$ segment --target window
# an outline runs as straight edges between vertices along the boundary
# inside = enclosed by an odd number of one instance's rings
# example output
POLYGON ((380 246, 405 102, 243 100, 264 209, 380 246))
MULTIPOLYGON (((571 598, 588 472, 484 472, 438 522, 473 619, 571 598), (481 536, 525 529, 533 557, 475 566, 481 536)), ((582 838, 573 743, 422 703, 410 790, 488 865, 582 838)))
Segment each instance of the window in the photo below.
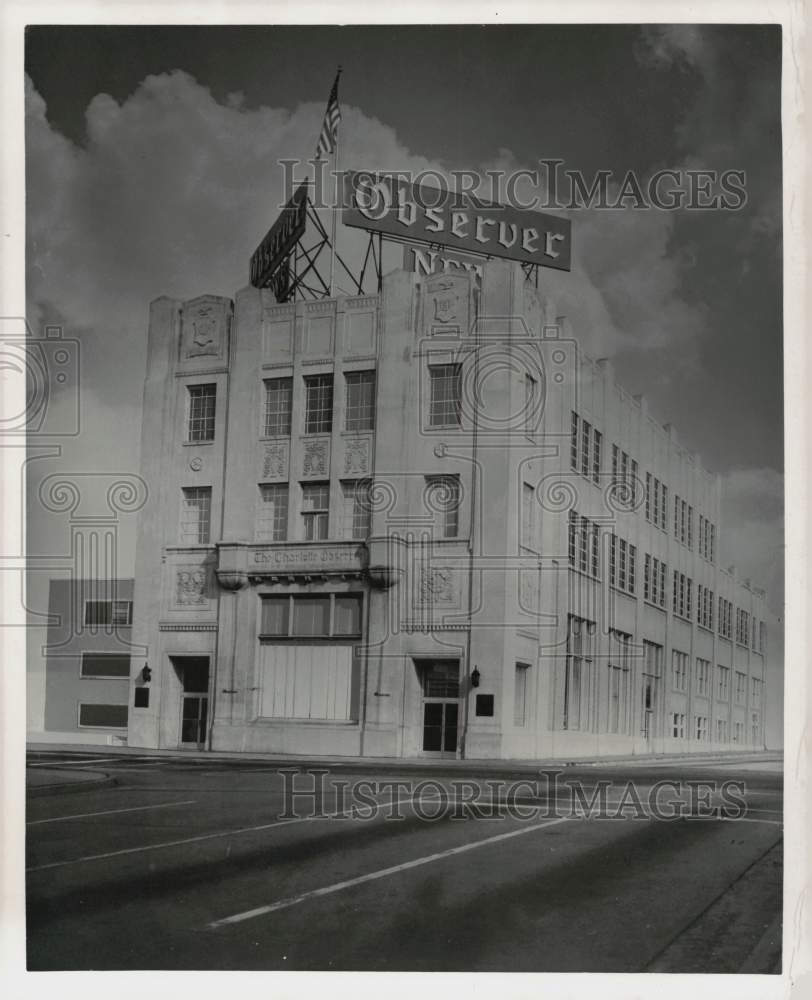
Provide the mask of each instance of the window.
POLYGON ((527 720, 526 716, 527 698, 527 681, 529 674, 529 664, 517 662, 515 666, 514 701, 514 726, 525 726, 527 720))
POLYGON ((761 698, 761 691, 762 683, 761 679, 753 677, 755 678, 751 678, 751 705, 760 704, 761 698))
POLYGON ((571 468, 575 471, 597 484, 600 480, 602 435, 597 429, 578 415, 575 411, 571 411, 571 468))
POLYGON ((283 541, 287 539, 288 511, 288 484, 260 484, 259 489, 259 501, 257 513, 255 537, 257 541, 283 541))
POLYGON ((609 572, 611 585, 631 595, 635 594, 636 562, 636 547, 613 534, 610 537, 610 549, 609 572))
POLYGON ((645 515, 646 519, 662 530, 666 530, 667 506, 667 489, 661 481, 650 473, 646 473, 645 500, 645 515))
POLYGON ((717 731, 716 736, 717 742, 727 742, 728 738, 728 729, 727 720, 721 719, 717 719, 717 731))
POLYGON ((763 654, 765 652, 766 642, 766 625, 762 620, 759 624, 759 640, 758 651, 763 654))
POLYGON ((520 545, 526 548, 537 549, 536 538, 535 510, 536 506, 534 487, 527 483, 522 483, 522 499, 520 545))
POLYGON ((442 427, 459 426, 461 421, 461 364, 456 364, 429 366, 430 384, 430 402, 429 425, 433 427, 442 427))
POLYGON ((589 724, 586 718, 586 707, 592 669, 592 646, 595 629, 595 624, 570 614, 563 694, 563 729, 577 730, 589 724))
POLYGON ((646 553, 644 564, 644 599, 662 608, 665 608, 666 598, 665 588, 666 568, 665 563, 646 553))
POLYGON ((326 374, 305 377, 305 434, 330 433, 332 429, 333 397, 333 375, 326 374))
POLYGON ((714 562, 715 554, 715 526, 706 518, 700 514, 699 521, 698 552, 709 562, 714 562))
POLYGON ((675 495, 674 500, 674 535, 681 543, 686 545, 690 548, 692 546, 693 526, 693 508, 687 504, 685 500, 675 495))
POLYGON ((694 512, 693 507, 689 505, 687 509, 687 546, 690 550, 692 548, 693 532, 693 518, 694 512))
POLYGON ((329 505, 329 483, 319 482, 302 484, 302 519, 304 540, 309 541, 328 539, 329 505))
POLYGON ((630 509, 634 507, 636 502, 637 492, 638 463, 616 445, 612 445, 612 483, 614 487, 621 487, 621 492, 616 501, 618 503, 622 500, 623 504, 630 509))
POLYGON ((707 741, 708 737, 708 718, 705 716, 695 716, 695 725, 696 741, 707 741))
POLYGON ((688 659, 688 654, 677 650, 672 650, 672 681, 674 690, 681 691, 685 691, 687 687, 688 659))
POLYGON ((262 637, 294 637, 327 638, 333 636, 352 636, 361 634, 361 596, 356 594, 298 595, 263 596, 261 600, 261 618, 260 633, 262 637))
POLYGON ((700 626, 711 630, 713 629, 714 601, 714 594, 710 589, 700 584, 697 588, 697 621, 700 626))
POLYGON ((188 386, 188 409, 187 442, 210 442, 214 440, 215 430, 216 384, 188 386))
POLYGON ((753 713, 751 717, 751 742, 755 744, 759 743, 760 726, 759 721, 759 713, 753 713))
POLYGON ((292 377, 265 379, 265 395, 264 436, 268 437, 277 436, 289 436, 291 432, 292 394, 292 377))
POLYGON ((459 478, 455 476, 432 476, 426 478, 426 503, 429 509, 437 515, 439 520, 439 536, 443 538, 457 538, 459 533, 459 514, 461 493, 459 478))
POLYGON ((357 481, 345 481, 341 483, 343 502, 343 512, 342 537, 346 539, 359 540, 365 539, 370 535, 371 525, 370 484, 369 480, 359 480, 357 481))
POLYGON ((739 704, 744 704, 746 699, 746 675, 742 672, 736 671, 735 676, 735 701, 739 704))
POLYGON ((718 621, 718 629, 719 633, 722 637, 730 639, 732 635, 732 603, 724 598, 719 597, 718 621))
POLYGON ((608 732, 613 733, 627 733, 629 722, 628 715, 629 701, 630 651, 631 635, 611 628, 609 632, 608 697, 608 732))
POLYGON ((211 487, 191 487, 182 489, 181 544, 208 544, 210 540, 211 494, 211 487))
POLYGON ((675 570, 673 576, 673 583, 672 606, 673 613, 683 618, 690 618, 692 605, 692 583, 691 579, 675 570))
POLYGON ((374 429, 375 403, 375 388, 376 378, 375 371, 347 372, 345 376, 346 388, 346 417, 345 426, 347 431, 366 431, 374 429))
POLYGON ((87 600, 84 606, 84 624, 88 626, 130 626, 132 622, 132 602, 125 600, 87 600))
POLYGON ((747 647, 749 636, 749 613, 737 607, 736 612, 736 642, 747 647))
POLYGON ((696 694, 699 696, 708 696, 710 689, 710 661, 700 658, 696 658, 696 694))
POLYGON ((78 725, 83 728, 126 728, 128 724, 128 704, 102 704, 80 703, 78 725))
POLYGON ((685 737, 685 715, 682 713, 672 713, 672 737, 681 739, 685 737))
POLYGON ((598 577, 599 565, 599 530, 598 525, 570 510, 568 528, 568 547, 569 561, 571 567, 594 577, 598 577))
POLYGON ((744 743, 744 723, 740 721, 736 721, 734 725, 734 742, 739 743, 744 743))
POLYGON ((130 674, 130 654, 112 653, 85 653, 81 656, 80 676, 91 678, 105 678, 128 679, 130 674))
POLYGON ((718 680, 717 689, 717 698, 721 701, 727 701, 729 698, 729 692, 730 670, 726 667, 719 665, 717 667, 718 680))

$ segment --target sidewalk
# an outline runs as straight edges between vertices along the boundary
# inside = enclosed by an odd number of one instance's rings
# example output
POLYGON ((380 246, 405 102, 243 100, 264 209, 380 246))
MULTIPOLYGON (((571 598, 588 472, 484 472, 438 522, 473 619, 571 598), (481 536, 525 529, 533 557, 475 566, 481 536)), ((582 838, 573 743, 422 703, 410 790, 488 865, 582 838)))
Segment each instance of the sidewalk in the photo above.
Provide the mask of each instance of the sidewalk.
MULTIPOLYGON (((541 769, 563 769, 569 767, 612 767, 617 766, 644 767, 687 764, 724 766, 767 765, 765 769, 775 770, 783 765, 783 753, 776 751, 747 751, 730 753, 641 755, 620 755, 595 758, 518 759, 512 760, 492 759, 414 758, 324 756, 300 756, 252 752, 220 751, 157 750, 132 747, 105 747, 70 744, 42 744, 28 743, 28 753, 45 752, 82 755, 103 753, 105 759, 133 757, 204 762, 259 763, 314 767, 323 766, 335 769, 351 769, 425 772, 471 772, 495 775, 519 775, 538 774, 541 769)), ((65 767, 70 767, 70 760, 64 760, 65 767)))

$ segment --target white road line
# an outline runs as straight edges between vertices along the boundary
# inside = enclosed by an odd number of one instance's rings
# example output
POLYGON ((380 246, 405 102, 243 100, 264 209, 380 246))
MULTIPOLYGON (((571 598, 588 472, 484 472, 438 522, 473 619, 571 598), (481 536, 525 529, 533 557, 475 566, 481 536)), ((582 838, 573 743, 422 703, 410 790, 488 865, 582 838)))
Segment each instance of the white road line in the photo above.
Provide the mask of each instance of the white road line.
POLYGON ((726 822, 740 823, 741 822, 758 823, 783 826, 783 820, 774 820, 755 818, 744 817, 718 817, 719 820, 726 822))
MULTIPOLYGON (((353 817, 352 809, 327 814, 281 820, 252 827, 240 828, 200 835, 194 837, 124 849, 39 865, 27 867, 26 872, 42 871, 87 862, 162 849, 226 837, 258 832, 283 826, 323 819, 329 819, 344 816, 353 817)), ((413 801, 412 797, 380 802, 382 808, 400 803, 413 801)))
POLYGON ((163 803, 123 808, 83 814, 76 814, 28 821, 26 825, 39 825, 49 823, 81 819, 138 811, 193 804, 198 800, 184 800, 182 801, 163 803))
POLYGON ((372 881, 432 863, 443 859, 546 828, 567 821, 564 817, 547 822, 497 835, 486 839, 462 845, 347 880, 306 892, 298 896, 288 898, 211 922, 206 927, 213 929, 251 919, 297 905, 310 899, 328 895, 372 881))

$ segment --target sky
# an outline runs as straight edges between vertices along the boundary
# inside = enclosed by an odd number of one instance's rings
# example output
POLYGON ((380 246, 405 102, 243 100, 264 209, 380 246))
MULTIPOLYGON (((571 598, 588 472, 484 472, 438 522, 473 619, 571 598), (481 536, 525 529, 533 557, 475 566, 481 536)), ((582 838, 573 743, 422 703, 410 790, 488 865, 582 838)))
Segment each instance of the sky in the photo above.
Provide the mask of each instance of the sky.
MULTIPOLYGON (((780 28, 768 26, 490 26, 484 27, 34 27, 26 35, 27 294, 29 323, 35 331, 57 322, 81 347, 82 433, 64 444, 60 459, 38 461, 32 482, 53 471, 136 472, 149 301, 163 294, 185 299, 204 293, 231 295, 247 283, 248 257, 274 218, 282 192, 279 159, 312 156, 336 65, 341 63, 342 166, 370 169, 521 169, 553 157, 590 177, 602 169, 621 179, 631 169, 644 179, 660 168, 744 170, 748 202, 740 211, 572 211, 574 256, 571 273, 542 271, 541 286, 573 324, 574 333, 588 354, 613 358, 617 379, 634 393, 645 393, 654 416, 677 427, 680 440, 723 478, 722 559, 767 588, 775 612, 783 601, 783 461, 782 404, 780 28)), ((66 521, 34 503, 29 513, 31 550, 60 552, 67 547, 66 521)), ((132 570, 132 518, 122 525, 121 571, 132 570)), ((52 406, 69 405, 56 394, 52 406)))

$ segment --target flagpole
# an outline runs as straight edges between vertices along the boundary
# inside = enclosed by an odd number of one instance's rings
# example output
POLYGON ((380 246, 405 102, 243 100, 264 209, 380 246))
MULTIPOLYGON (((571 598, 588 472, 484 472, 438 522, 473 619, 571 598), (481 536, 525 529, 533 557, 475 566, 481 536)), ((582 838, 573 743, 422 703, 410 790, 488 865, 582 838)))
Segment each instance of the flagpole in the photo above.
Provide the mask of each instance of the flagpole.
MULTIPOLYGON (((330 297, 334 296, 335 261, 336 253, 337 223, 339 188, 339 149, 340 115, 336 125, 333 161, 334 187, 334 197, 332 210, 331 231, 330 281, 330 297)), ((343 69, 339 65, 336 77, 336 103, 338 104, 337 86, 343 69)))
POLYGON ((329 280, 330 292, 330 297, 334 297, 334 285, 337 227, 338 202, 339 188, 339 179, 338 175, 339 163, 339 147, 338 128, 336 134, 335 149, 333 159, 334 187, 334 198, 332 210, 331 231, 330 282, 329 280))

